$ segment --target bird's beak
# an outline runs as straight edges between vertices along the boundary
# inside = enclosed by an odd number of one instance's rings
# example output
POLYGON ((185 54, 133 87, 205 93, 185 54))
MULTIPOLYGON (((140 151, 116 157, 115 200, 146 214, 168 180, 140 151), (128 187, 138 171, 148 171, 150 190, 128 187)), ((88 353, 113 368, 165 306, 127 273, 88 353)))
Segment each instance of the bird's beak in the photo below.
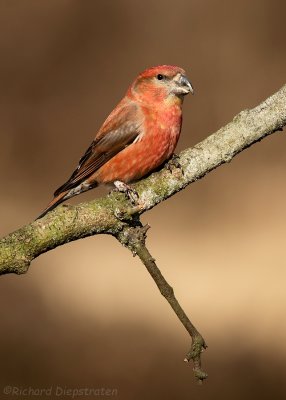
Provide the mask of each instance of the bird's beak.
POLYGON ((175 84, 174 93, 178 95, 185 95, 189 93, 194 94, 194 90, 190 82, 186 76, 181 74, 177 74, 174 79, 175 84))
POLYGON ((190 82, 186 76, 182 75, 180 81, 181 84, 183 88, 185 88, 187 91, 188 94, 189 92, 193 95, 194 94, 194 90, 190 82))

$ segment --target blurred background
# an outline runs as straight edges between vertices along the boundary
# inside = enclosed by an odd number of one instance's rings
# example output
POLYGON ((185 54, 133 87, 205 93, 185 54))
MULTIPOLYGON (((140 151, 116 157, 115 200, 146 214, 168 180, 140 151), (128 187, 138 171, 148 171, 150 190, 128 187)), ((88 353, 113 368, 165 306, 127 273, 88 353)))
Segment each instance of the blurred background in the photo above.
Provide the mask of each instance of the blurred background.
MULTIPOLYGON (((142 217, 152 228, 147 235, 149 248, 187 313, 206 339, 209 348, 203 356, 204 366, 209 374, 208 382, 199 388, 194 381, 191 368, 182 363, 190 344, 189 338, 140 262, 111 237, 100 236, 76 241, 36 258, 26 276, 7 275, 1 277, 0 306, 1 312, 0 393, 6 385, 18 387, 112 388, 117 390, 117 397, 124 399, 190 399, 256 399, 285 399, 286 333, 285 310, 286 295, 285 208, 286 137, 281 131, 245 151, 230 164, 221 167, 142 217)), ((214 1, 178 0, 174 3, 164 1, 100 0, 0 0, 0 116, 2 188, 0 214, 2 236, 34 220, 48 202, 55 189, 67 179, 103 121, 123 95, 134 77, 146 67, 161 64, 174 64, 185 68, 195 88, 195 97, 187 96, 184 106, 184 123, 178 151, 195 144, 228 122, 241 110, 255 106, 285 84, 285 20, 286 4, 284 0, 246 0, 214 1)), ((106 189, 98 189, 71 200, 75 204, 105 194, 106 189)))

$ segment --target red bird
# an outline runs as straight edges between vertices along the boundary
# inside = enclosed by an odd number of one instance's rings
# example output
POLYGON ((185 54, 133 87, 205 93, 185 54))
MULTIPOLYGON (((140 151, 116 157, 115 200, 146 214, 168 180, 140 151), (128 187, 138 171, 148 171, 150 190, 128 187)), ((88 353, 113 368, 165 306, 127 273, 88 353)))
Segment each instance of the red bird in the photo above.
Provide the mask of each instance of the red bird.
POLYGON ((112 183, 121 191, 129 188, 127 184, 137 180, 154 170, 171 157, 175 149, 180 134, 182 121, 182 105, 184 96, 190 92, 193 93, 193 89, 182 68, 175 66, 164 65, 150 68, 141 73, 130 86, 125 96, 111 113, 101 127, 87 151, 80 160, 77 168, 66 183, 57 189, 54 194, 54 198, 39 217, 39 219, 62 202, 72 197, 95 187, 103 183, 112 183))

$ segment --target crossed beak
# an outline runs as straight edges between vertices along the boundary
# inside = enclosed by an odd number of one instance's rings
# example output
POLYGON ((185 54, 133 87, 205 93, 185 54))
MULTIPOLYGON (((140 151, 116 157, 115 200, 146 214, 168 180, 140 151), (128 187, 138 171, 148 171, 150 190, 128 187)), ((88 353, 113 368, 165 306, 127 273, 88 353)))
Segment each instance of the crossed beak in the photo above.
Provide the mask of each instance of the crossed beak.
POLYGON ((189 92, 194 95, 194 90, 190 82, 187 78, 186 76, 182 75, 180 81, 180 82, 182 86, 183 89, 184 87, 187 91, 188 94, 189 92))
POLYGON ((194 90, 190 82, 186 76, 181 74, 179 74, 174 78, 174 82, 176 83, 175 89, 174 87, 174 92, 179 95, 185 95, 189 93, 194 94, 194 90))

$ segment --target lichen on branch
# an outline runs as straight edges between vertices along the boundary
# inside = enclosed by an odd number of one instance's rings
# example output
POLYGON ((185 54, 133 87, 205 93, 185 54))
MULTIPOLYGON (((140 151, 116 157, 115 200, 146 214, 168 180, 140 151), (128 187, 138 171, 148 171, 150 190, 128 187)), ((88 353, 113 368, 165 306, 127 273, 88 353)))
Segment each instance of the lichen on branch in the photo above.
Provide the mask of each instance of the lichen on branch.
MULTIPOLYGON (((140 197, 141 207, 137 214, 139 215, 147 211, 205 175, 222 164, 231 161, 234 156, 256 142, 278 130, 282 130, 286 122, 286 84, 277 92, 253 109, 240 112, 231 122, 192 148, 181 151, 178 160, 183 170, 171 170, 165 167, 161 170, 138 182, 134 186, 140 197)), ((112 195, 75 206, 60 206, 43 218, 23 227, 4 238, 0 242, 0 274, 11 273, 20 274, 26 272, 32 260, 41 254, 65 243, 88 236, 99 234, 111 234, 115 236, 129 222, 116 218, 116 211, 130 209, 130 204, 122 194, 114 193, 112 195)))
POLYGON ((228 124, 192 148, 185 150, 176 158, 176 162, 180 167, 168 164, 158 172, 151 175, 135 184, 134 188, 139 194, 140 204, 134 208, 122 193, 113 193, 105 197, 75 206, 61 205, 40 219, 33 222, 8 235, 0 241, 0 274, 11 273, 21 274, 27 271, 32 260, 41 254, 65 243, 96 234, 110 234, 140 258, 158 287, 161 293, 166 299, 191 337, 192 345, 185 358, 186 362, 193 361, 193 369, 195 377, 201 382, 208 376, 201 368, 201 353, 207 346, 202 336, 191 322, 176 299, 173 289, 164 278, 147 248, 145 242, 147 227, 142 227, 140 220, 140 215, 176 193, 224 163, 231 161, 234 156, 258 141, 278 130, 282 130, 286 123, 286 85, 254 109, 242 111, 228 124))

